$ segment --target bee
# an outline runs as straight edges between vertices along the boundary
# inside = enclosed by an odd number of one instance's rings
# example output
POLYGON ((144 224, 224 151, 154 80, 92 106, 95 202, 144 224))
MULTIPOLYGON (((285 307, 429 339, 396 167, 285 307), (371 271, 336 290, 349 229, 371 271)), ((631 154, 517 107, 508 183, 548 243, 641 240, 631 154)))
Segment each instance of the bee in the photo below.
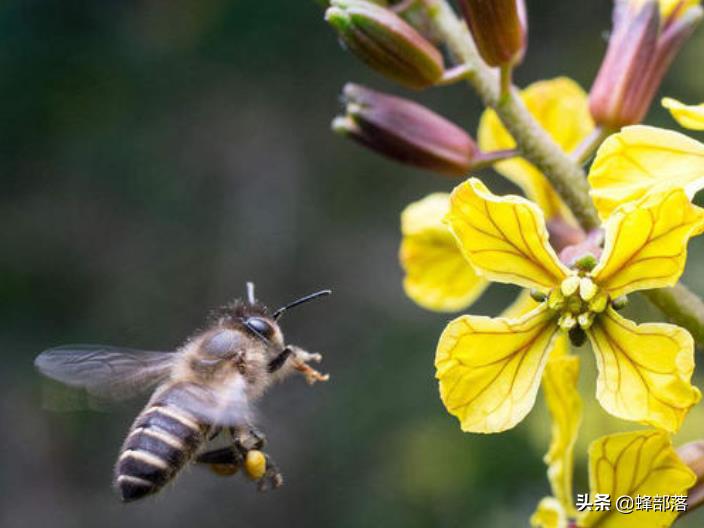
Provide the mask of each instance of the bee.
POLYGON ((242 468, 249 477, 257 481, 260 491, 282 486, 283 478, 272 458, 262 450, 266 438, 254 427, 252 404, 273 384, 296 372, 302 374, 310 384, 330 378, 310 366, 309 362, 320 362, 321 356, 286 343, 278 321, 287 310, 330 293, 324 290, 302 297, 272 312, 255 299, 253 283, 247 283, 247 300, 238 300, 215 311, 207 328, 188 339, 180 348, 172 352, 147 351, 96 345, 71 345, 47 349, 36 358, 35 365, 42 374, 70 386, 80 388, 101 399, 122 400, 148 388, 156 387, 146 406, 134 421, 122 446, 114 471, 114 484, 124 502, 133 501, 158 492, 190 461, 208 465, 220 475, 230 475, 242 468), (215 437, 225 437, 226 447, 212 448, 215 437))

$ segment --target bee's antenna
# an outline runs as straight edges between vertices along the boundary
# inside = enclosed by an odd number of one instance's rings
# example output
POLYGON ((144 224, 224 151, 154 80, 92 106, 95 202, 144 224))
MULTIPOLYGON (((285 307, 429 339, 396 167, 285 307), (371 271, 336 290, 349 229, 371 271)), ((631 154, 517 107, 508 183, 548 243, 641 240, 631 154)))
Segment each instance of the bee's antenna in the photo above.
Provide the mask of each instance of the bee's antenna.
POLYGON ((253 282, 249 281, 246 284, 247 298, 250 305, 254 305, 256 303, 255 292, 255 286, 253 282))
POLYGON ((274 320, 277 320, 286 310, 320 297, 326 296, 331 294, 333 292, 329 289, 326 289, 307 295, 289 303, 285 306, 281 307, 274 312, 272 316, 274 320))

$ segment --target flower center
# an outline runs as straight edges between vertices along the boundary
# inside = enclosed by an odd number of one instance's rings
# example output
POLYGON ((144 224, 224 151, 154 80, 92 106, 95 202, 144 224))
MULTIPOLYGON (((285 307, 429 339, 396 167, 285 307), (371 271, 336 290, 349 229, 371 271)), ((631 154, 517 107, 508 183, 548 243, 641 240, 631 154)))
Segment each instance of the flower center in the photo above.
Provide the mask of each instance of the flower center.
POLYGON ((608 306, 610 299, 608 294, 597 286, 590 277, 574 274, 564 279, 560 286, 551 290, 547 298, 548 307, 559 315, 558 322, 559 327, 568 332, 571 340, 578 347, 587 339, 584 331, 590 328, 596 315, 604 311, 608 306))

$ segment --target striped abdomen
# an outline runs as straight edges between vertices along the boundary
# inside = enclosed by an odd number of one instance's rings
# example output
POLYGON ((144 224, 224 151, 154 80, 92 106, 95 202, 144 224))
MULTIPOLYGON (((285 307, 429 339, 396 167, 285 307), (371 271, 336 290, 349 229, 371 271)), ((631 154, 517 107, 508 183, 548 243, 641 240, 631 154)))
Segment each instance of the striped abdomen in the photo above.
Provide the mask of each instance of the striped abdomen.
POLYGON ((115 469, 115 484, 125 502, 136 500, 160 490, 183 466, 192 456, 205 439, 208 427, 199 423, 191 414, 179 408, 175 403, 178 399, 179 385, 167 389, 156 395, 135 421, 125 441, 115 469))

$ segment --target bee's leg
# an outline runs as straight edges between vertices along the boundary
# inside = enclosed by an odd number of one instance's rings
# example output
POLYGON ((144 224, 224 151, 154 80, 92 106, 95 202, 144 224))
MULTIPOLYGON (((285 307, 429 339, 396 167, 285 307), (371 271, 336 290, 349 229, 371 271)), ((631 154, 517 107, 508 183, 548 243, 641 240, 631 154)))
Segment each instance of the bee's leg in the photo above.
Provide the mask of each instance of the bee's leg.
POLYGON ((234 475, 244 464, 244 457, 240 450, 233 447, 226 447, 209 451, 202 453, 196 457, 195 462, 209 465, 211 470, 215 473, 222 476, 227 476, 234 475))
POLYGON ((292 360, 293 368, 303 374, 308 384, 311 385, 319 381, 329 381, 329 374, 323 374, 309 365, 308 362, 315 362, 319 363, 322 359, 322 355, 315 353, 310 353, 298 347, 290 346, 293 355, 292 360))
POLYGON ((212 464, 226 464, 241 465, 243 460, 241 453, 238 450, 231 447, 224 447, 205 452, 198 455, 195 460, 197 463, 212 464))
POLYGON ((240 430, 237 434, 233 433, 234 442, 239 445, 246 451, 254 449, 261 450, 266 444, 266 437, 264 433, 252 426, 250 426, 246 429, 240 430))
POLYGON ((214 427, 210 432, 210 436, 209 434, 208 440, 211 441, 217 437, 220 433, 222 430, 222 428, 218 427, 214 427))
POLYGON ((287 346, 273 359, 269 362, 268 366, 268 370, 271 374, 275 372, 282 368, 286 361, 293 352, 291 348, 287 346))
POLYGON ((248 428, 239 430, 236 435, 233 435, 235 439, 234 445, 235 449, 239 450, 244 461, 244 465, 245 469, 251 477, 256 479, 258 490, 262 492, 280 487, 283 483, 283 477, 278 467, 272 458, 262 450, 266 442, 265 434, 250 425, 248 428), (248 465, 249 459, 256 452, 259 457, 263 456, 265 461, 264 473, 255 477, 250 471, 248 465))
POLYGON ((262 478, 257 482, 257 488, 259 492, 264 492, 271 489, 275 489, 282 486, 284 481, 283 476, 278 467, 271 457, 265 453, 264 455, 266 460, 266 470, 262 478))

